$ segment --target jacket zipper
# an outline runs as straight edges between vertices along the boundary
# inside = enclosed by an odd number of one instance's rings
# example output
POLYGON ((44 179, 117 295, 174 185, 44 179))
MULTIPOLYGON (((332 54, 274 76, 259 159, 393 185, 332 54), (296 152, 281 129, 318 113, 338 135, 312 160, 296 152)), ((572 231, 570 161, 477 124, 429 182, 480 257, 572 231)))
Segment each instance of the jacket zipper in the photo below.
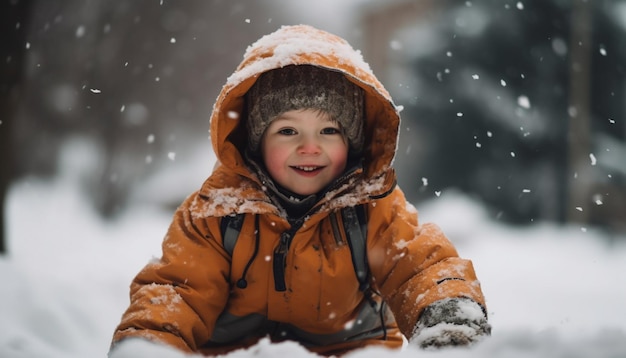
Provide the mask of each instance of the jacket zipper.
POLYGON ((305 220, 301 219, 294 223, 294 225, 287 231, 281 234, 279 243, 273 254, 273 271, 276 291, 281 292, 286 291, 285 274, 286 260, 290 245, 296 232, 303 224, 305 220))
MULTIPOLYGON (((312 212, 309 213, 296 221, 289 230, 281 234, 280 241, 273 255, 273 270, 275 285, 275 291, 282 292, 286 291, 285 274, 286 260, 290 245, 296 233, 304 223, 304 218, 312 212)), ((360 173, 359 168, 354 168, 336 182, 326 193, 340 187, 341 185, 360 173)))

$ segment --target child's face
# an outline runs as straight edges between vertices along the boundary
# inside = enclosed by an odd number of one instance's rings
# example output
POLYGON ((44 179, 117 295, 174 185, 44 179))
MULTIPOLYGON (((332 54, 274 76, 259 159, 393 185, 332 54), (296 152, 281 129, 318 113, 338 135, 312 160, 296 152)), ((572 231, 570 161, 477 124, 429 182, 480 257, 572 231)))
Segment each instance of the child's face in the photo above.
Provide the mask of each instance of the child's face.
POLYGON ((318 192, 340 175, 345 171, 349 147, 338 123, 331 121, 329 116, 323 112, 308 109, 288 111, 273 120, 262 137, 261 148, 263 160, 270 175, 278 184, 299 195, 309 195, 318 192))

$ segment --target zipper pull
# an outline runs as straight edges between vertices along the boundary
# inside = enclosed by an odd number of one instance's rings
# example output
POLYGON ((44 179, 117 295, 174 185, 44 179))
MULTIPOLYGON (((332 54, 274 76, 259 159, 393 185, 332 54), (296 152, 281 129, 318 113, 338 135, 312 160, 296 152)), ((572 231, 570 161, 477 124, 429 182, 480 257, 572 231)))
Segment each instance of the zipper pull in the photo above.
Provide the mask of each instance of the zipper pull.
POLYGON ((280 242, 274 253, 273 268, 274 277, 275 283, 275 290, 281 292, 286 291, 285 274, 286 258, 288 250, 289 242, 292 236, 286 232, 281 234, 280 242))

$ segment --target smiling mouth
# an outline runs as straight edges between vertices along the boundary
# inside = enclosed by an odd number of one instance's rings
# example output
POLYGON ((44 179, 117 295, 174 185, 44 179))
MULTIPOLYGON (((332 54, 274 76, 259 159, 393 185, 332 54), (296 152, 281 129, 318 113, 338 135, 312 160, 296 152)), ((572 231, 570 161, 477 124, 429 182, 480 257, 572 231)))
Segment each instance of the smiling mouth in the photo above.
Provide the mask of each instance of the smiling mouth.
POLYGON ((321 166, 292 166, 293 169, 300 172, 309 173, 314 173, 319 171, 323 169, 325 167, 321 166))

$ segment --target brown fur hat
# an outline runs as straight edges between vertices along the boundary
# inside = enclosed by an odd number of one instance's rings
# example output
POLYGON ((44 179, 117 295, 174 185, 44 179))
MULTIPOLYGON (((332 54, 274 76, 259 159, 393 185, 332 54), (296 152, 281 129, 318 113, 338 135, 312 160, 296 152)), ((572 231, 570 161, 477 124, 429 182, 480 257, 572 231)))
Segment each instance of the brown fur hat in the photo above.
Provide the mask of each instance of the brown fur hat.
POLYGON ((349 81, 342 73, 310 65, 292 65, 286 67, 269 71, 261 75, 260 77, 246 94, 248 110, 247 126, 249 143, 249 149, 254 153, 258 153, 262 136, 269 125, 276 117, 283 113, 291 110, 306 109, 314 109, 324 111, 340 124, 345 136, 349 142, 351 155, 362 153, 364 140, 363 118, 364 98, 363 89, 349 81))

